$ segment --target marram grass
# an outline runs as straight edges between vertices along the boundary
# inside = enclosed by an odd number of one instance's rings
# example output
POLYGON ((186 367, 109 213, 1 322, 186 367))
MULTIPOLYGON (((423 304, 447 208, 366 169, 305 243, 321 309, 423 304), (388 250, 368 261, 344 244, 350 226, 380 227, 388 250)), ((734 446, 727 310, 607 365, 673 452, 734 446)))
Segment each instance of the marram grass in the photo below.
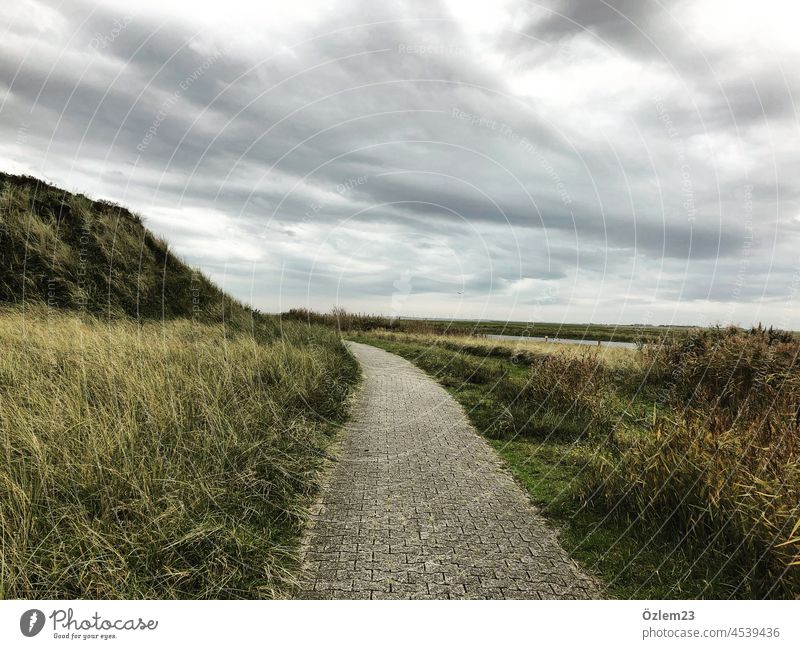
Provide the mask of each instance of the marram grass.
POLYGON ((298 540, 326 446, 344 415, 346 397, 357 374, 357 367, 334 331, 289 322, 273 340, 257 341, 242 333, 225 335, 222 326, 181 320, 141 325, 124 320, 107 323, 44 309, 0 311, 0 597, 5 598, 188 598, 281 597, 292 588, 298 540))

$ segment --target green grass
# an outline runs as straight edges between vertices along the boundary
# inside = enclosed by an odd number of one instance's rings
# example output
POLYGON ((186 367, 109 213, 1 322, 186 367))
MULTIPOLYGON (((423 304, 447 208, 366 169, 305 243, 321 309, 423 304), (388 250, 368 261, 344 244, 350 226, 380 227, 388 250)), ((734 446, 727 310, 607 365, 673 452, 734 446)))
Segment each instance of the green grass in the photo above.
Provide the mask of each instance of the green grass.
POLYGON ((562 544, 576 560, 601 578, 610 596, 623 599, 728 598, 735 593, 735 575, 729 574, 714 578, 722 563, 695 563, 691 552, 675 543, 675 539, 654 534, 655 530, 631 529, 629 521, 581 506, 577 484, 581 471, 586 470, 585 454, 589 451, 568 444, 491 440, 492 445, 506 462, 515 478, 527 489, 533 502, 539 506, 544 514, 557 525, 562 544), (709 587, 712 578, 717 582, 709 587))
MULTIPOLYGON (((552 405, 531 397, 536 393, 535 379, 544 355, 540 353, 521 357, 513 352, 492 350, 490 344, 474 345, 474 339, 441 339, 434 336, 354 332, 353 338, 408 358, 438 380, 462 404, 477 429, 485 435, 544 514, 556 524, 562 544, 580 562, 603 579, 609 596, 623 598, 722 598, 763 596, 769 590, 743 578, 743 568, 718 548, 659 517, 640 515, 637 511, 587 496, 587 485, 593 485, 599 461, 608 457, 602 430, 615 422, 587 417, 580 409, 564 412, 585 397, 569 385, 562 389, 569 398, 560 403, 555 390, 551 390, 552 405)), ((640 386, 634 397, 623 401, 612 393, 606 393, 603 409, 626 412, 619 420, 634 421, 653 416, 653 392, 640 386)), ((615 381, 623 392, 629 380, 626 375, 641 372, 641 353, 630 351, 627 359, 619 353, 600 362, 612 371, 598 369, 600 389, 607 389, 606 382, 615 381)), ((584 363, 586 350, 564 349, 560 355, 584 363)), ((585 374, 575 384, 582 387, 591 383, 585 374)), ((593 363, 602 358, 598 352, 592 352, 593 363)), ((658 418, 665 409, 659 403, 658 418)), ((647 435, 642 428, 637 435, 647 435)))

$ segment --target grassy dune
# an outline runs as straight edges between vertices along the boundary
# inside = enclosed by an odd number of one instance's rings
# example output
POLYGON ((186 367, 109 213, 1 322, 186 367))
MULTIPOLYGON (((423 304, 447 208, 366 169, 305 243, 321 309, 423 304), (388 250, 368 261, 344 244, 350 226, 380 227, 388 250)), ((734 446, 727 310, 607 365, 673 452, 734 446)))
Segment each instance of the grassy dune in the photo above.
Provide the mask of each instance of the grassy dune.
POLYGON ((167 243, 148 230, 139 216, 119 205, 69 192, 34 178, 0 173, 0 303, 21 305, 43 303, 52 308, 80 311, 99 316, 142 320, 184 318, 209 322, 225 322, 240 327, 249 327, 252 315, 249 309, 230 297, 200 272, 190 267, 169 251, 167 243))
POLYGON ((108 324, 40 308, 24 315, 13 309, 0 313, 0 537, 0 596, 7 598, 182 598, 283 596, 291 586, 297 540, 325 449, 344 413, 344 401, 358 369, 334 332, 292 323, 271 340, 256 340, 242 333, 226 337, 221 326, 178 321, 140 326, 127 320, 108 324))
POLYGON ((314 490, 326 446, 345 415, 345 402, 358 370, 334 330, 261 315, 229 296, 170 252, 166 243, 147 230, 141 218, 121 206, 65 191, 31 177, 0 175, 0 327, 0 598, 211 598, 282 596, 291 589, 305 508, 314 490))
POLYGON ((791 335, 762 330, 718 330, 692 331, 666 345, 632 350, 489 340, 480 338, 379 332, 353 333, 354 337, 405 356, 437 378, 462 403, 479 430, 488 437, 545 513, 562 525, 562 542, 585 564, 602 575, 611 593, 623 597, 796 597, 800 595, 800 414, 800 345, 791 335))

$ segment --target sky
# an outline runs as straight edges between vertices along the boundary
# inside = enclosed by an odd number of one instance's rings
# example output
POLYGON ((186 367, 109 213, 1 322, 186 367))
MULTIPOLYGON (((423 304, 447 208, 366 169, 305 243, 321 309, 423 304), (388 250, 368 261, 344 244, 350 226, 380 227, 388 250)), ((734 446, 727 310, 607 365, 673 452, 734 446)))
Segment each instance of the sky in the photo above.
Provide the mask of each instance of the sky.
POLYGON ((0 170, 34 175, 70 190, 116 201, 133 209, 188 262, 201 268, 226 290, 265 312, 304 307, 414 316, 560 322, 769 325, 800 330, 800 130, 795 100, 800 100, 800 6, 794 1, 691 0, 492 1, 441 0, 212 2, 17 0, 0 6, 0 170))

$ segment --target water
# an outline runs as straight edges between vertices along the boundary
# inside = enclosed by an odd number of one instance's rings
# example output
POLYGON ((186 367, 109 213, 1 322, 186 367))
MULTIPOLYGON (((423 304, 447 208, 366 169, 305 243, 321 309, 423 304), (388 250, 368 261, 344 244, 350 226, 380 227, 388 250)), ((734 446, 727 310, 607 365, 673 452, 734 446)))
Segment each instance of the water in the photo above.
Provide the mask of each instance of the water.
POLYGON ((594 346, 611 347, 635 349, 637 345, 632 342, 610 341, 602 341, 583 339, 568 339, 551 337, 527 336, 487 334, 486 337, 492 339, 530 341, 581 345, 594 346))

